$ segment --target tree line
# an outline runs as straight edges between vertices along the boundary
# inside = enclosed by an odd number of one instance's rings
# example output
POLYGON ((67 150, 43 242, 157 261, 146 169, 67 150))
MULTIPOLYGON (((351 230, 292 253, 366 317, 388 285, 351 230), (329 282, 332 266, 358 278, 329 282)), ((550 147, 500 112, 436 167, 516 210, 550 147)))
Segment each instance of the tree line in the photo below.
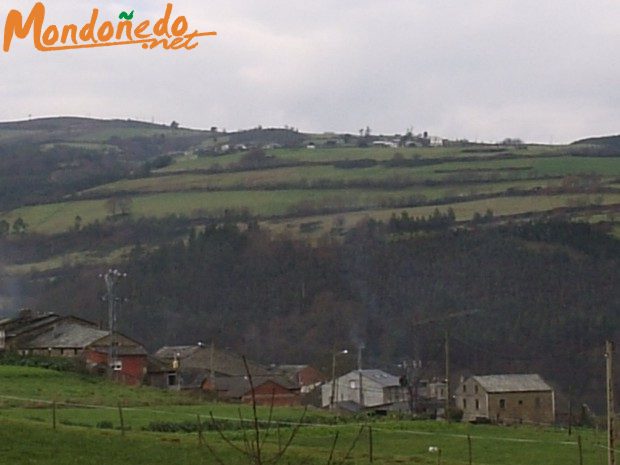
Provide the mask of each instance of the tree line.
MULTIPOLYGON (((267 363, 327 362, 334 344, 353 347, 359 341, 365 342, 368 364, 396 371, 397 362, 415 357, 425 361, 424 366, 441 367, 443 326, 439 324, 417 325, 419 321, 436 319, 459 310, 480 309, 479 313, 456 322, 452 328, 454 370, 465 373, 538 372, 562 386, 572 385, 576 397, 597 406, 600 401, 601 364, 599 347, 602 341, 617 334, 620 297, 620 242, 595 226, 558 221, 488 226, 469 230, 443 227, 454 218, 450 214, 420 218, 394 218, 387 223, 366 220, 337 241, 326 236, 313 246, 292 237, 274 237, 254 224, 245 229, 231 223, 209 224, 191 230, 184 238, 153 248, 137 244, 121 266, 128 275, 121 293, 127 299, 119 313, 120 328, 153 349, 165 345, 216 341, 217 346, 228 347, 267 363), (425 230, 422 235, 396 234, 402 227, 425 230)), ((95 267, 68 268, 52 282, 31 285, 29 291, 40 309, 72 312, 91 319, 105 321, 105 310, 100 298, 104 291, 95 267)))

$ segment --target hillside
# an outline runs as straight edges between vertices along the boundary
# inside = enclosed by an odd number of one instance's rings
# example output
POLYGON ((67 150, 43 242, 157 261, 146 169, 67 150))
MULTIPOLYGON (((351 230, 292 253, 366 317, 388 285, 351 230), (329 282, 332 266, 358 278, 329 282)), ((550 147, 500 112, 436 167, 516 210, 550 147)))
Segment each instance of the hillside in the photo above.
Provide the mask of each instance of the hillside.
POLYGON ((266 363, 315 361, 323 367, 334 340, 367 342, 369 361, 388 368, 419 353, 432 366, 440 366, 441 333, 430 327, 415 335, 409 324, 451 309, 484 308, 485 320, 458 325, 455 369, 484 371, 537 370, 564 387, 573 379, 576 397, 600 407, 596 347, 619 328, 613 304, 620 300, 612 284, 620 260, 616 240, 620 226, 620 160, 607 152, 598 154, 589 144, 569 146, 449 144, 443 147, 384 147, 393 137, 304 134, 292 129, 256 129, 231 133, 192 130, 130 121, 64 118, 0 124, 0 312, 7 313, 24 304, 42 310, 70 312, 99 321, 104 310, 101 303, 102 284, 97 277, 103 267, 120 266, 129 273, 122 326, 152 349, 165 344, 209 340, 258 357, 266 363))
POLYGON ((616 154, 620 153, 620 135, 610 136, 596 137, 588 138, 576 141, 571 145, 589 145, 599 147, 603 149, 607 149, 607 151, 601 153, 605 153, 609 155, 616 154))

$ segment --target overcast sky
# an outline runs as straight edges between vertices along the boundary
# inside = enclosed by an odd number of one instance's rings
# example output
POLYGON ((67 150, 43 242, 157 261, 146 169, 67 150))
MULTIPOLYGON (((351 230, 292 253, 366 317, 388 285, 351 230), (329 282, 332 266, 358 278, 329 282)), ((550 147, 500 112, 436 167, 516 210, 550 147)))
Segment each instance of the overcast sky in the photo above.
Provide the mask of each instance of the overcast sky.
MULTIPOLYGON (((354 132, 369 125, 375 133, 403 133, 408 127, 446 137, 488 141, 514 137, 540 142, 568 142, 585 136, 620 133, 620 0, 393 0, 175 0, 174 12, 187 15, 191 28, 218 31, 218 37, 201 40, 197 49, 187 52, 146 51, 137 46, 44 53, 34 51, 31 40, 15 42, 9 54, 0 52, 0 120, 57 115, 75 115, 111 118, 132 118, 167 123, 175 119, 185 126, 203 128, 214 126, 231 130, 256 126, 295 126, 304 131, 354 132)), ((59 24, 87 21, 92 7, 99 7, 106 19, 118 17, 121 10, 135 10, 135 21, 155 18, 164 11, 166 1, 46 0, 48 19, 59 24)), ((0 4, 1 28, 10 7, 28 11, 35 1, 7 0, 0 4)))

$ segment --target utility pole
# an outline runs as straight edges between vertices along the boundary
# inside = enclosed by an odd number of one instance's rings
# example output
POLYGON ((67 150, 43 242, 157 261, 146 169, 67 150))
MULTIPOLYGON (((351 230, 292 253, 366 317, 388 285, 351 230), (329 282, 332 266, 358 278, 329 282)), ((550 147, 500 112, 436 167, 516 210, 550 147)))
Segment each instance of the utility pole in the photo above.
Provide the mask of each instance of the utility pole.
POLYGON ((116 269, 109 269, 104 275, 100 275, 105 281, 107 291, 108 311, 108 324, 109 338, 107 368, 109 378, 113 378, 114 374, 114 366, 117 356, 117 346, 115 342, 116 318, 116 310, 117 298, 115 294, 115 287, 121 277, 127 277, 126 273, 122 273, 116 269))
POLYGON ((210 350, 210 381, 214 392, 218 392, 217 391, 215 384, 215 375, 214 358, 215 344, 213 338, 212 340, 210 350))
POLYGON ((606 348, 605 352, 606 362, 606 380, 607 402, 607 431, 608 465, 615 465, 614 428, 614 390, 613 367, 613 360, 614 344, 610 341, 606 341, 606 348))
POLYGON ((362 370, 362 351, 364 348, 364 344, 362 343, 358 345, 358 358, 357 362, 358 366, 359 384, 359 403, 360 407, 364 407, 363 381, 362 370))
POLYGON ((449 331, 446 327, 445 334, 445 379, 446 387, 445 394, 446 392, 445 403, 445 418, 446 422, 450 423, 450 360, 449 335, 449 331))
MULTIPOLYGON (((448 328, 446 324, 444 345, 445 351, 445 380, 446 384, 445 411, 445 418, 448 423, 450 420, 449 416, 450 398, 451 397, 450 390, 450 366, 449 333, 448 328)), ((414 322, 413 327, 429 324, 433 324, 457 318, 466 317, 481 312, 481 309, 475 309, 471 310, 459 311, 441 317, 428 319, 414 322)))
POLYGON ((337 352, 335 348, 335 343, 332 352, 332 383, 330 397, 330 410, 333 410, 335 406, 335 401, 337 401, 335 396, 336 390, 336 359, 337 355, 342 354, 347 354, 349 350, 345 349, 337 352))

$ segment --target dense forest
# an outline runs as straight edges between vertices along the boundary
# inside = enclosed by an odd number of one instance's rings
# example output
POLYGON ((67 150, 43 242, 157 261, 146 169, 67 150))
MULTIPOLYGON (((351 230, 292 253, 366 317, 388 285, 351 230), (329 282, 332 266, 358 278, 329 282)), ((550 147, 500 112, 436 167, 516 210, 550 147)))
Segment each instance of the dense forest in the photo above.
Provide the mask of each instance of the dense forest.
MULTIPOLYGON (((368 221, 348 232, 343 242, 326 236, 314 247, 292 238, 274 237, 252 224, 242 230, 235 224, 208 224, 191 230, 186 239, 152 248, 136 245, 122 269, 129 275, 122 285, 123 302, 119 325, 127 333, 143 341, 151 350, 165 344, 183 344, 208 341, 243 352, 266 363, 325 362, 334 345, 352 347, 363 341, 368 364, 397 370, 396 364, 415 357, 431 370, 441 363, 443 332, 450 324, 454 369, 461 373, 475 372, 538 371, 565 391, 571 386, 576 398, 600 406, 603 366, 600 344, 617 333, 620 298, 620 243, 594 225, 557 221, 493 226, 485 224, 454 230, 448 218, 436 218, 434 230, 428 226, 430 218, 412 232, 402 232, 403 219, 386 223, 368 221), (477 309, 474 315, 445 320, 448 314, 477 309)), ((36 295, 37 309, 70 312, 96 320, 104 320, 103 288, 98 269, 74 268, 45 286, 31 284, 28 294, 36 295)))

